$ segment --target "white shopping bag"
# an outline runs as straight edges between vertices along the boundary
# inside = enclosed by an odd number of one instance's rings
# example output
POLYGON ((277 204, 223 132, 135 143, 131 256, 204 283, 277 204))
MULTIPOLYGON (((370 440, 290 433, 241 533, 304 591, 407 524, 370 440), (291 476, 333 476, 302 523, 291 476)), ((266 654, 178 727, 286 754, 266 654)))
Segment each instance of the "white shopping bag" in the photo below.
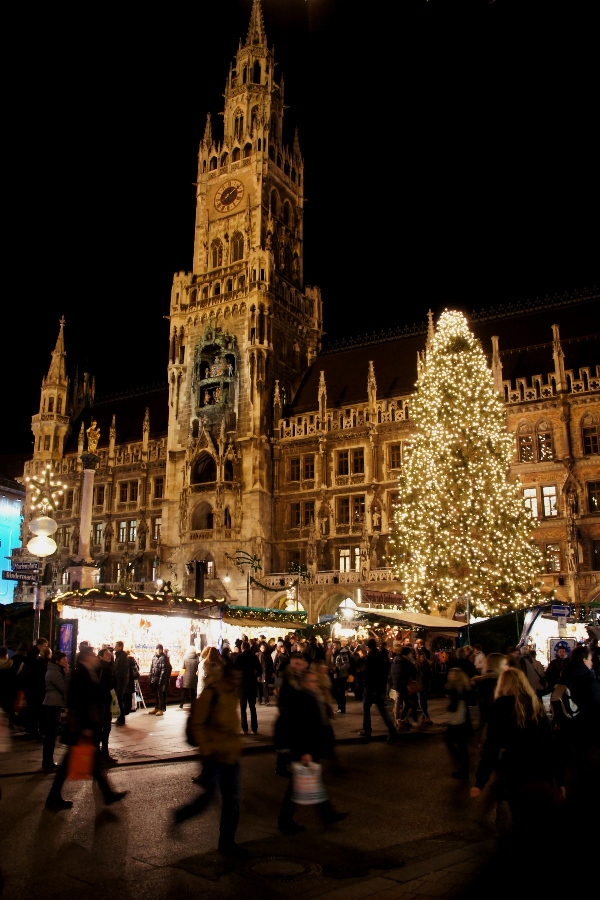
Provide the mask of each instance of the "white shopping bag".
POLYGON ((311 762, 307 765, 297 762, 291 762, 292 780, 292 802, 301 805, 312 805, 322 803, 328 798, 322 780, 322 766, 317 763, 311 762))

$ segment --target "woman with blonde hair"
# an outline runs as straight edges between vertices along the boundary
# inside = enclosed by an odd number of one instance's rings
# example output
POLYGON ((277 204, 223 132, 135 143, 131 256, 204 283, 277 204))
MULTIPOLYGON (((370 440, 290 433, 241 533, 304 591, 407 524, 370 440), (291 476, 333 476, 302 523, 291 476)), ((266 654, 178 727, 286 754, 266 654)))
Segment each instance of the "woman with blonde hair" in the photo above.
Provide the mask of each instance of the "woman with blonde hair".
POLYGON ((564 772, 557 753, 550 726, 542 705, 522 671, 510 666, 501 672, 495 692, 495 699, 489 711, 486 737, 476 775, 475 786, 470 789, 471 797, 477 798, 495 772, 497 776, 496 788, 499 798, 507 801, 511 811, 515 833, 520 837, 530 836, 532 821, 544 821, 543 816, 549 813, 559 796, 564 797, 564 772))

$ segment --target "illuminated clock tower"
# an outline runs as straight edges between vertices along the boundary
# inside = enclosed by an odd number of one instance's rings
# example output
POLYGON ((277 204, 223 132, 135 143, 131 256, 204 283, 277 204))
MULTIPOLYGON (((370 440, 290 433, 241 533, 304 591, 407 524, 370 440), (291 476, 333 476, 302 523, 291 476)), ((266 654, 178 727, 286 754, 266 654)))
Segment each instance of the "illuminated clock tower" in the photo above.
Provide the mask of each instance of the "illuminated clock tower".
POLYGON ((232 602, 245 602, 246 578, 228 566, 225 555, 240 547, 260 557, 264 572, 269 572, 273 525, 272 424, 295 392, 306 369, 320 349, 322 318, 320 290, 303 284, 304 164, 296 131, 291 149, 283 143, 284 83, 276 80, 273 51, 268 48, 260 1, 254 0, 246 40, 240 43, 226 81, 222 137, 216 134, 209 113, 199 150, 193 271, 174 274, 170 311, 168 461, 161 553, 177 571, 180 588, 187 593, 185 562, 192 559, 212 561, 208 574, 219 582, 227 569, 232 582, 211 584, 215 597, 228 593, 232 602))

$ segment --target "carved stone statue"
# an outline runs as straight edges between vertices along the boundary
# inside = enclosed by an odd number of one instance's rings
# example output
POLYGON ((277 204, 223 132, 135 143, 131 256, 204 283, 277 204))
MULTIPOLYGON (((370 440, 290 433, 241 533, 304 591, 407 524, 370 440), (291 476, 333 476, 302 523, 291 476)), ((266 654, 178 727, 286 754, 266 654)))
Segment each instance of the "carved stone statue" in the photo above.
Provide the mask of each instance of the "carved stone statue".
POLYGON ((100 431, 97 427, 97 422, 93 418, 91 424, 87 430, 88 452, 92 454, 96 452, 100 436, 100 431))

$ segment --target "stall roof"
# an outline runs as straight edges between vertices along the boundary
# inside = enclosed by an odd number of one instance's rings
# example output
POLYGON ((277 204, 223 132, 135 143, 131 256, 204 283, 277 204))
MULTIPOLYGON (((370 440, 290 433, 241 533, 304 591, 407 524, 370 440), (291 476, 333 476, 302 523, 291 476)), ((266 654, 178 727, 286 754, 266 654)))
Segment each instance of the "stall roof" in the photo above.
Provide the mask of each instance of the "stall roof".
POLYGON ((456 631, 466 627, 466 623, 456 621, 439 616, 428 615, 423 613, 408 612, 393 610, 358 607, 356 612, 369 614, 380 619, 390 619, 395 622, 427 628, 432 630, 447 631, 456 631))

